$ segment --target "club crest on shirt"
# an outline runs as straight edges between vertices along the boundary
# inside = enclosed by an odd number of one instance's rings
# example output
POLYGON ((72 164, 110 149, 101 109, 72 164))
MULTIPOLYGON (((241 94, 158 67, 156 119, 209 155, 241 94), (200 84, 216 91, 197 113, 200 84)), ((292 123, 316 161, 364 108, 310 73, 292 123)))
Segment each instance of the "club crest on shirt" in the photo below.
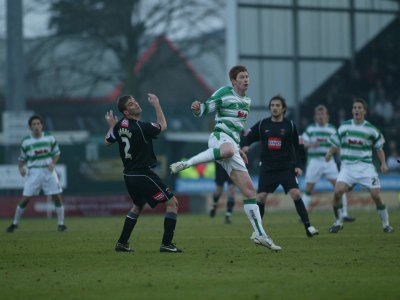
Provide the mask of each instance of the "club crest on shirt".
POLYGON ((124 118, 121 123, 121 126, 124 127, 128 128, 129 124, 129 120, 124 118))
POLYGON ((280 131, 280 135, 283 135, 281 136, 285 135, 285 131, 286 133, 285 129, 281 129, 280 131))
POLYGON ((238 111, 237 113, 237 117, 240 118, 247 118, 248 113, 244 111, 238 111))

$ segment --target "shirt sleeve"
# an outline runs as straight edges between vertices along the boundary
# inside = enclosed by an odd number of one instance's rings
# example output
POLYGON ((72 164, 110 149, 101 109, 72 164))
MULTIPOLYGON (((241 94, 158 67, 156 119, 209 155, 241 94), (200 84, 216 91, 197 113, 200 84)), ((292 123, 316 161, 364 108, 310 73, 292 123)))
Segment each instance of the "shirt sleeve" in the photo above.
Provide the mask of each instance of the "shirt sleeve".
POLYGON ((194 113, 193 114, 198 117, 211 113, 217 110, 217 109, 220 105, 222 101, 220 97, 217 95, 213 95, 203 103, 201 103, 200 110, 200 111, 198 114, 194 113))
POLYGON ((331 146, 338 148, 340 147, 340 143, 339 136, 338 132, 337 132, 333 134, 329 137, 328 141, 331 146))
POLYGON ((241 139, 240 145, 241 147, 248 146, 257 141, 260 141, 260 131, 261 121, 259 121, 248 130, 244 133, 241 139))
POLYGON ((378 135, 376 139, 375 140, 373 145, 374 149, 378 150, 383 148, 385 141, 384 136, 379 132, 378 131, 378 135))
POLYGON ((51 142, 51 151, 50 155, 53 157, 54 156, 60 155, 61 153, 60 149, 56 140, 54 137, 52 137, 51 142))
POLYGON ((161 125, 157 123, 150 122, 140 123, 140 127, 143 132, 144 136, 154 138, 160 134, 161 130, 161 125))
POLYGON ((26 156, 26 151, 22 143, 20 149, 20 154, 18 158, 19 161, 26 161, 27 155, 26 156))
POLYGON ((116 136, 117 126, 114 126, 113 130, 111 130, 107 133, 105 138, 108 143, 112 144, 116 142, 117 141, 116 136))
POLYGON ((310 144, 311 142, 311 137, 308 131, 308 127, 303 134, 302 137, 305 145, 310 144))

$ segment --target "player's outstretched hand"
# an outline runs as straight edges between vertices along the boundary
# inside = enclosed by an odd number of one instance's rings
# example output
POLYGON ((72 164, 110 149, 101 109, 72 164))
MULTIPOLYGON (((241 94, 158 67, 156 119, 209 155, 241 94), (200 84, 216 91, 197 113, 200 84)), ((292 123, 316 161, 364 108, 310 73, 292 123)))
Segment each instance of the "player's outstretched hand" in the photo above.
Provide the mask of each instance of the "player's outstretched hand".
POLYGON ((149 103, 153 106, 159 104, 159 100, 157 96, 154 94, 148 93, 148 99, 149 103))
POLYGON ((197 101, 194 101, 191 105, 191 109, 194 113, 198 114, 200 112, 201 102, 197 101))
POLYGON ((113 111, 111 110, 106 113, 105 118, 110 127, 111 128, 115 126, 115 125, 118 121, 118 117, 113 115, 113 111))

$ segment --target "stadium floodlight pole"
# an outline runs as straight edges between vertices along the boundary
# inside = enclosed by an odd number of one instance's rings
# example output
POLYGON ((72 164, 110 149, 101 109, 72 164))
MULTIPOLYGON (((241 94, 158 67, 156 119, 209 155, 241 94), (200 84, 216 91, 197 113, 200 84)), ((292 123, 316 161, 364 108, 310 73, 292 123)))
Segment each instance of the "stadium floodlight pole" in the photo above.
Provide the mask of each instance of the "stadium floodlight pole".
MULTIPOLYGON (((226 29, 226 65, 225 67, 228 73, 230 68, 238 63, 239 56, 238 53, 238 5, 237 0, 231 0, 225 2, 226 15, 227 15, 225 27, 226 29)), ((230 86, 230 80, 227 79, 227 82, 230 86)))
POLYGON ((298 4, 298 0, 293 0, 292 16, 293 16, 292 28, 293 32, 292 34, 293 42, 293 79, 294 101, 294 120, 296 124, 300 124, 300 103, 301 101, 300 96, 299 79, 300 81, 299 68, 299 31, 298 4))
POLYGON ((20 118, 13 117, 24 114, 26 105, 24 80, 25 75, 23 43, 23 27, 22 0, 7 0, 6 4, 7 8, 7 34, 6 61, 7 75, 5 111, 3 113, 3 133, 5 149, 4 156, 5 163, 11 163, 16 164, 18 152, 18 147, 10 142, 9 136, 13 136, 16 131, 26 128, 26 119, 19 121, 20 118))
POLYGON ((23 36, 22 22, 22 0, 7 0, 7 75, 6 98, 6 110, 16 111, 25 110, 25 104, 24 69, 23 36))
POLYGON ((350 32, 349 36, 350 40, 350 73, 353 78, 355 71, 355 67, 356 47, 356 31, 355 10, 355 5, 354 0, 350 0, 350 29, 349 27, 350 32))

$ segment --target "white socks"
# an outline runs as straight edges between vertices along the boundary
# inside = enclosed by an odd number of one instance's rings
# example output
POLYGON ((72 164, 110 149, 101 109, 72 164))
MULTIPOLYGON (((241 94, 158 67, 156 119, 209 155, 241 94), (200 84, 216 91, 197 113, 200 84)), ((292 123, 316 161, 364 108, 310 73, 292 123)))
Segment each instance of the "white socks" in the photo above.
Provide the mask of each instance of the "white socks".
POLYGON ((13 224, 17 225, 18 224, 21 217, 25 210, 25 208, 21 208, 18 204, 17 206, 14 219, 13 222, 13 224))
POLYGON ((341 209, 343 217, 347 217, 348 216, 347 203, 347 197, 346 193, 343 193, 342 198, 342 209, 341 209))
POLYGON ((342 209, 338 209, 338 218, 336 220, 334 225, 338 225, 342 226, 344 221, 344 218, 342 209))
POLYGON ((382 224, 383 228, 384 228, 389 225, 389 217, 387 208, 386 207, 383 209, 377 209, 377 211, 379 215, 382 222, 382 224))
POLYGON ((55 207, 56 212, 58 221, 58 225, 64 225, 64 207, 62 204, 61 206, 55 207))
POLYGON ((260 214, 258 204, 257 206, 255 199, 254 201, 248 200, 244 200, 244 209, 247 216, 250 222, 253 227, 254 233, 255 231, 258 236, 265 236, 267 235, 264 229, 263 230, 262 222, 260 214))
POLYGON ((210 148, 194 156, 185 162, 190 166, 196 165, 198 164, 212 161, 215 159, 214 156, 214 149, 212 148, 210 148))
POLYGON ((305 207, 308 212, 309 210, 309 209, 311 201, 311 194, 309 194, 305 192, 305 193, 302 194, 302 199, 305 207))

